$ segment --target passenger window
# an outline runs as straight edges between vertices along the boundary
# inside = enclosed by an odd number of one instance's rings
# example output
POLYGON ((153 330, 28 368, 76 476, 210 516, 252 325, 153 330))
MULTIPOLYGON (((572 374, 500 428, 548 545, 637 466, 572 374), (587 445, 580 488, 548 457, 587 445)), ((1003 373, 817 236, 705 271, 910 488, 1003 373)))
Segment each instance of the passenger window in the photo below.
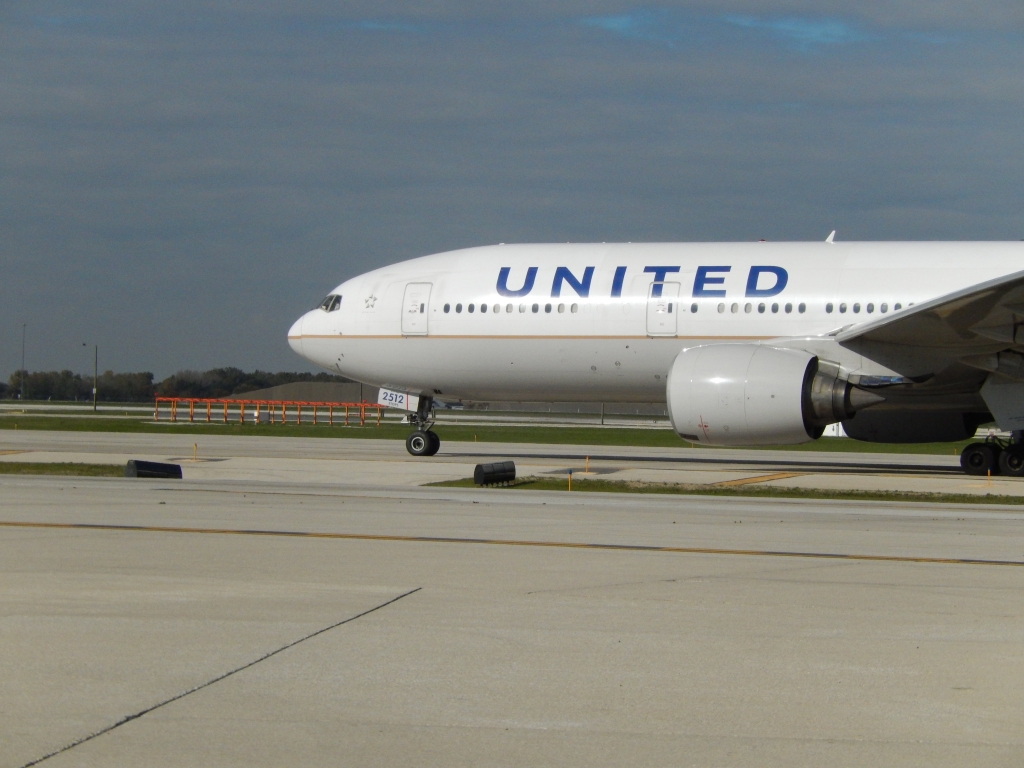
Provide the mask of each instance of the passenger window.
POLYGON ((883 302, 880 306, 880 312, 883 313, 887 313, 888 309, 888 304, 883 302))
POLYGON ((840 303, 839 308, 839 312, 842 313, 846 313, 847 309, 847 305, 844 303, 840 303))
POLYGON ((779 304, 777 303, 773 303, 771 307, 772 314, 773 313, 778 313, 779 309, 779 304))
POLYGON ((854 303, 853 306, 853 312, 855 313, 859 313, 861 309, 861 305, 858 303, 854 303))
MULTIPOLYGON (((495 304, 493 307, 493 312, 496 313, 500 313, 500 309, 501 309, 499 304, 495 304)), ((511 305, 508 306, 510 307, 509 311, 511 311, 511 305)))
POLYGON ((798 312, 801 313, 805 313, 806 309, 806 304, 801 302, 798 306, 798 312))
POLYGON ((461 313, 463 308, 461 303, 457 303, 455 309, 456 313, 461 313))
POLYGON ((788 314, 792 312, 793 306, 790 302, 785 305, 785 312, 788 314))
POLYGON ((574 303, 575 304, 572 304, 570 308, 570 312, 574 314, 578 312, 578 304, 574 303))
POLYGON ((749 314, 752 310, 752 304, 747 302, 744 306, 744 312, 749 314))
POLYGON ((739 307, 738 303, 733 303, 730 309, 731 313, 737 313, 739 309, 739 307))
POLYGON ((873 303, 869 303, 866 305, 866 309, 867 313, 873 313, 874 309, 874 305, 873 303))
POLYGON ((488 308, 489 307, 485 304, 481 304, 480 308, 480 312, 482 313, 486 313, 488 308))
POLYGON ((766 309, 766 305, 763 303, 759 303, 757 309, 758 309, 758 313, 764 313, 766 309))
POLYGON ((532 312, 536 314, 539 310, 539 304, 534 303, 532 306, 532 312))
POLYGON ((564 313, 565 311, 565 305, 563 304, 559 304, 557 308, 558 313, 564 313))
POLYGON ((719 303, 717 309, 718 313, 720 313, 720 314, 725 312, 725 304, 723 303, 719 303))
POLYGON ((451 308, 450 304, 446 303, 443 308, 443 312, 445 313, 449 313, 451 308))
POLYGON ((827 303, 825 309, 826 313, 832 314, 834 307, 835 306, 831 303, 827 303))
POLYGON ((527 308, 525 304, 520 304, 519 308, 519 312, 521 313, 525 313, 527 308))
POLYGON ((552 305, 550 304, 546 304, 544 309, 545 313, 550 313, 552 310, 552 305))
POLYGON ((691 313, 697 313, 698 309, 699 308, 697 303, 693 303, 690 309, 691 313))
POLYGON ((506 305, 506 313, 512 313, 513 311, 513 306, 511 303, 506 305))
POLYGON ((470 303, 467 308, 468 313, 474 313, 475 309, 475 305, 472 303, 470 303))
POLYGON ((902 305, 900 303, 896 303, 893 308, 895 310, 893 311, 898 311, 902 309, 902 305))

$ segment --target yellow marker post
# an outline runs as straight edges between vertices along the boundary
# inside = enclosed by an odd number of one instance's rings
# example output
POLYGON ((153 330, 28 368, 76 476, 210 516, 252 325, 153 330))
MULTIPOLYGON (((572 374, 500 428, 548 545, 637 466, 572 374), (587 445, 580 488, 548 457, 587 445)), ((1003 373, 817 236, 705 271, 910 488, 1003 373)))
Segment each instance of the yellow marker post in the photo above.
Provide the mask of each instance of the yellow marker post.
POLYGON ((193 461, 196 462, 197 460, 197 443, 194 444, 194 448, 193 461))
POLYGON ((589 474, 589 456, 588 456, 586 457, 585 458, 585 472, 589 474))
POLYGON ((570 468, 568 471, 568 489, 571 493, 572 470, 570 468))

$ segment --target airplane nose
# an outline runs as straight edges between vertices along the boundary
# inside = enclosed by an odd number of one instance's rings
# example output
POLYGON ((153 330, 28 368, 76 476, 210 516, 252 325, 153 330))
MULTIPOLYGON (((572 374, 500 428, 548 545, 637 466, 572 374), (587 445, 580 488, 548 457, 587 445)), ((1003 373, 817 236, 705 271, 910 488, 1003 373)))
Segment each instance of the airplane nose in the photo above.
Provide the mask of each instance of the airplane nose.
POLYGON ((288 334, 288 340, 289 344, 294 351, 301 356, 304 356, 302 338, 302 331, 305 314, 292 324, 288 334))

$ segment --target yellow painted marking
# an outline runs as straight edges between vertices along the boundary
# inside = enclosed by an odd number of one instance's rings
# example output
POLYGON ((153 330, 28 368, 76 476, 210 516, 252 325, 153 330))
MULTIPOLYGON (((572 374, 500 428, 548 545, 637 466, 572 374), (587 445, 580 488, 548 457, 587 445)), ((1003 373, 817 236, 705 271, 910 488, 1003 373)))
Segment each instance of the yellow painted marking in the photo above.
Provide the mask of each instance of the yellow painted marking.
POLYGON ((0 455, 10 455, 23 454, 31 451, 17 450, 0 450, 0 455))
POLYGON ((781 472, 777 473, 759 476, 717 482, 708 484, 717 487, 738 486, 802 476, 808 473, 781 472))
POLYGON ((230 529, 104 524, 0 521, 0 527, 44 529, 74 529, 92 531, 211 534, 395 542, 490 545, 666 553, 824 559, 903 563, 1009 566, 1024 567, 1024 561, 877 555, 689 547, 512 540, 445 537, 360 534, 249 529, 230 529))

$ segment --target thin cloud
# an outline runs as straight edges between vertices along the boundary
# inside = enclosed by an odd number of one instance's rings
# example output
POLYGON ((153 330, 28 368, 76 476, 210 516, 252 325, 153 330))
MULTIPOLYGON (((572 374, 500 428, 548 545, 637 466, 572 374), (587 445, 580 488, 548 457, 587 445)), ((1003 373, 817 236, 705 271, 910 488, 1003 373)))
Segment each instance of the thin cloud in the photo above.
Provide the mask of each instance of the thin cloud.
POLYGON ((830 18, 782 17, 762 17, 742 15, 726 15, 721 18, 726 24, 745 29, 765 33, 775 38, 803 48, 818 46, 873 42, 882 39, 876 35, 865 33, 853 25, 838 19, 830 18))
POLYGON ((639 11, 640 12, 614 15, 586 17, 580 20, 583 25, 596 28, 623 38, 653 42, 670 46, 682 40, 686 35, 687 30, 678 18, 674 18, 663 12, 639 11))
POLYGON ((694 42, 735 44, 739 38, 737 32, 760 34, 789 46, 804 50, 815 47, 879 41, 882 37, 864 31, 855 25, 837 18, 793 17, 766 17, 732 14, 714 17, 674 12, 644 10, 621 14, 581 18, 582 24, 622 38, 656 43, 671 46, 688 39, 694 42))
POLYGON ((417 33, 425 31, 423 26, 409 23, 395 22, 389 22, 373 20, 360 20, 356 21, 343 23, 342 26, 347 28, 373 32, 394 32, 417 33))

